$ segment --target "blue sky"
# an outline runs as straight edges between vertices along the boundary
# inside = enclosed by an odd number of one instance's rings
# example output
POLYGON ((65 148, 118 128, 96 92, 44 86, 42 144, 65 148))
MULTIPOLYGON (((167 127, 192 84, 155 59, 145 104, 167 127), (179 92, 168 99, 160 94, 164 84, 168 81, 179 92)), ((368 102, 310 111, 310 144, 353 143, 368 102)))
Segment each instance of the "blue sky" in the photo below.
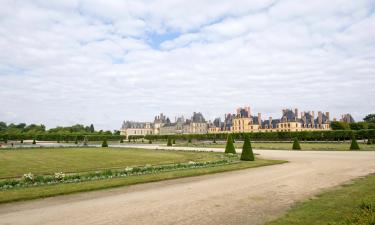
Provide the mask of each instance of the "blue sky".
POLYGON ((369 113, 374 113, 375 99, 375 2, 362 0, 354 1, 345 0, 321 1, 274 0, 252 1, 239 0, 227 1, 216 0, 200 1, 167 0, 147 1, 101 1, 95 0, 37 1, 13 1, 3 0, 0 10, 0 121, 13 122, 42 123, 48 126, 94 123, 100 129, 119 129, 123 120, 151 121, 155 114, 163 112, 172 118, 179 115, 189 116, 195 111, 203 112, 208 120, 232 112, 239 106, 250 105, 253 113, 261 112, 265 116, 279 117, 282 108, 298 108, 302 111, 330 111, 333 116, 338 117, 344 113, 352 113, 357 120, 369 113))

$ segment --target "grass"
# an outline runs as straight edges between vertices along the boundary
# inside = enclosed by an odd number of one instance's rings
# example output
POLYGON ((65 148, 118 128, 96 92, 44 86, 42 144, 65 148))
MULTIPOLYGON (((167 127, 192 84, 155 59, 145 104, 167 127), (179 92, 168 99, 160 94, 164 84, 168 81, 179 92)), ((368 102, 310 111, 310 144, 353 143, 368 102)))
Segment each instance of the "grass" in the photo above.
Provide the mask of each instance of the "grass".
MULTIPOLYGON (((305 143, 300 140, 300 143, 302 150, 313 150, 336 151, 344 151, 349 150, 350 146, 350 142, 340 143, 305 143)), ((261 149, 282 150, 292 150, 293 142, 252 142, 252 147, 255 149, 261 149)), ((213 144, 215 143, 201 142, 197 142, 195 143, 178 143, 174 146, 198 147, 221 148, 225 148, 225 143, 219 143, 213 144)), ((375 151, 375 145, 370 145, 359 143, 360 149, 366 151, 375 151)), ((235 142, 235 146, 237 150, 242 149, 243 142, 235 142)))
POLYGON ((17 177, 21 177, 24 174, 30 172, 36 175, 44 175, 51 174, 58 172, 70 173, 92 171, 106 169, 124 168, 128 166, 143 166, 147 164, 155 165, 193 161, 208 161, 217 159, 219 153, 201 152, 164 151, 140 149, 117 148, 43 148, 34 149, 0 150, 0 179, 17 177))
MULTIPOLYGON (((196 176, 215 173, 249 168, 272 165, 286 162, 279 160, 274 160, 258 159, 255 161, 241 161, 237 163, 220 166, 204 168, 200 168, 185 170, 174 171, 152 174, 111 179, 91 181, 67 184, 60 184, 49 186, 45 186, 25 188, 0 191, 0 203, 40 198, 73 193, 78 192, 89 191, 108 188, 137 184, 141 183, 152 182, 171 179, 186 177, 196 176)), ((192 154, 200 156, 202 153, 193 152, 192 154)), ((215 153, 205 153, 209 155, 215 155, 215 153)), ((183 152, 184 154, 188 152, 183 152)))
POLYGON ((355 180, 353 183, 339 187, 323 193, 319 195, 314 199, 296 205, 285 215, 280 218, 268 223, 268 225, 311 225, 315 224, 346 225, 352 225, 356 224, 361 225, 371 225, 375 224, 375 173, 364 178, 355 180))

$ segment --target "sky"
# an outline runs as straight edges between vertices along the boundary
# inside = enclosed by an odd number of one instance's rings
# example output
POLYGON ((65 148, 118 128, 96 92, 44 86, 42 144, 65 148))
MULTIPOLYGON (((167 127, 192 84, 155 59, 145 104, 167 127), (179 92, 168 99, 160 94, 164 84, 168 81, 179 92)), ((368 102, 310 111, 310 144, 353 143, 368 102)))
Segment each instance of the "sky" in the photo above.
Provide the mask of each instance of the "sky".
POLYGON ((272 0, 175 0, 137 1, 103 0, 66 0, 56 1, 34 0, 0 0, 0 120, 9 123, 35 123, 53 127, 59 125, 92 124, 101 129, 119 129, 123 120, 152 121, 154 116, 162 112, 172 119, 180 115, 190 117, 194 111, 203 113, 208 121, 228 113, 234 113, 237 107, 250 106, 253 114, 261 112, 263 117, 280 118, 282 108, 297 108, 301 111, 330 111, 333 118, 345 113, 351 113, 357 121, 375 110, 375 0, 323 0, 309 1, 287 0, 280 1, 272 0))

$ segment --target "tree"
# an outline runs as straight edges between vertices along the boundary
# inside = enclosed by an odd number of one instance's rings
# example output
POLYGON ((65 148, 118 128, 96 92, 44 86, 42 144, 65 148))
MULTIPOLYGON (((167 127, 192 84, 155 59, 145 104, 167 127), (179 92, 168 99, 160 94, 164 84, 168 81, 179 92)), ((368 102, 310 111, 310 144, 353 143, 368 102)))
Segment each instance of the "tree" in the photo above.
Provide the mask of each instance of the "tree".
POLYGON ((331 122, 331 126, 332 130, 350 130, 350 127, 348 123, 336 121, 332 121, 334 122, 331 122))
POLYGON ((351 147, 350 145, 350 150, 360 150, 360 148, 354 135, 352 137, 351 147))
POLYGON ((375 114, 368 114, 367 116, 363 118, 363 120, 369 123, 375 123, 375 114))
POLYGON ((366 122, 358 122, 354 123, 350 123, 349 125, 351 130, 357 130, 368 129, 368 123, 366 122))
POLYGON ((108 144, 106 139, 104 139, 102 143, 102 147, 108 147, 108 144))
POLYGON ((94 133, 95 131, 94 125, 92 124, 91 123, 89 130, 91 133, 94 133))
POLYGON ((172 141, 170 137, 168 137, 167 144, 167 146, 172 146, 172 141))
POLYGON ((231 134, 228 134, 226 146, 225 151, 225 153, 231 153, 236 154, 236 152, 233 142, 233 138, 231 134))
POLYGON ((250 136, 249 135, 245 135, 245 138, 242 150, 241 157, 240 159, 244 161, 254 161, 254 156, 250 140, 250 136))
POLYGON ((296 138, 294 138, 294 140, 292 148, 294 150, 301 150, 301 147, 298 139, 296 138))

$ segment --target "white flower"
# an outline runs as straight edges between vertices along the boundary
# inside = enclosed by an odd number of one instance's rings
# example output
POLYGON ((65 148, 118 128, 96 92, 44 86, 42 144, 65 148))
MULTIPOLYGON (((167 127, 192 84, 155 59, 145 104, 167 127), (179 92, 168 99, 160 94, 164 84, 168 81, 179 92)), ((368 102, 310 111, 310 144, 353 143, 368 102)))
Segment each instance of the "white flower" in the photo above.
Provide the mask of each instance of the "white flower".
POLYGON ((27 181, 33 181, 34 179, 34 175, 30 172, 28 173, 23 175, 23 178, 27 181))
POLYGON ((61 181, 64 179, 65 175, 63 172, 58 172, 54 174, 55 179, 61 181))

